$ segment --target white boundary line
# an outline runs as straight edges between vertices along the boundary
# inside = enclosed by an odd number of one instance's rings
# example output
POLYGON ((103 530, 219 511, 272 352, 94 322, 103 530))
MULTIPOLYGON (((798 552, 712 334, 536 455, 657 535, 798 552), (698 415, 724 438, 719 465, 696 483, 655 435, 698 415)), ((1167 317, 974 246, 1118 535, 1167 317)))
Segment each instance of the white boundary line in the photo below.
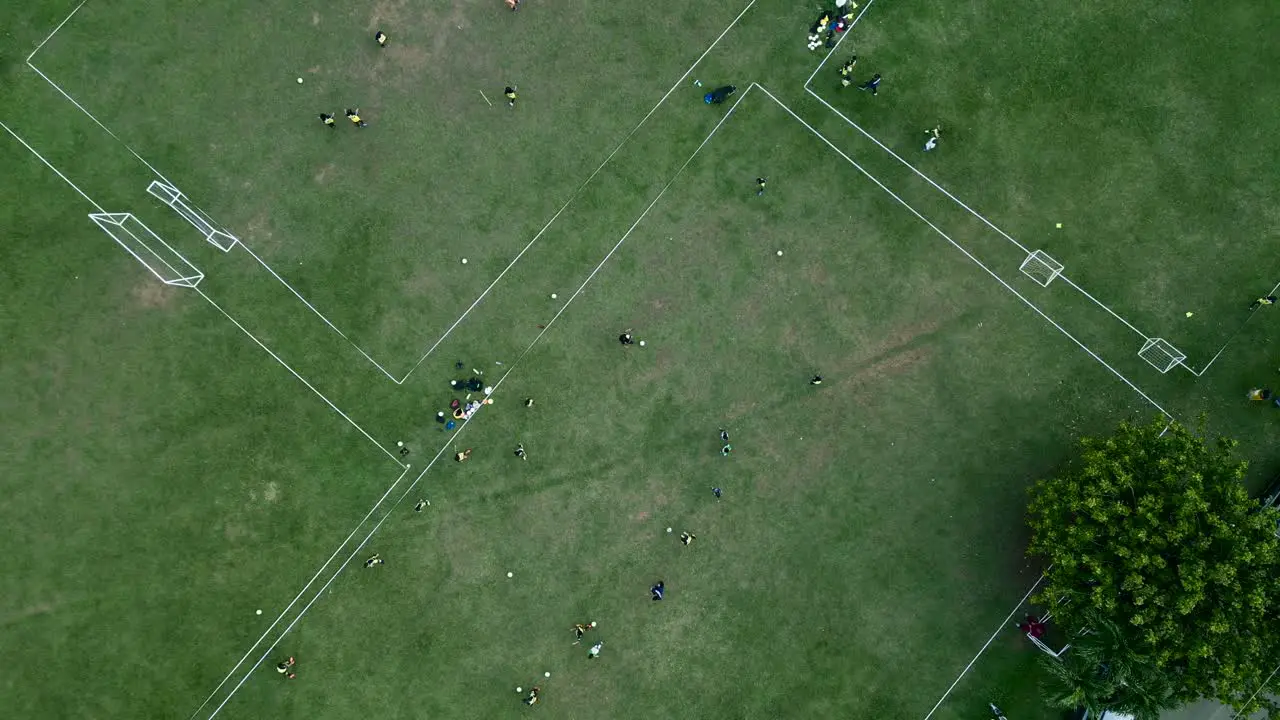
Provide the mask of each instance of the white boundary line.
POLYGON ((246 328, 236 320, 211 298, 198 288, 193 288, 196 292, 288 371, 358 431, 398 465, 402 467, 406 467, 391 450, 387 449, 307 380, 246 328))
POLYGON ((1034 304, 931 221, 865 169, 778 99, 764 87, 759 88, 783 109, 871 181, 991 276, 1026 305, 1043 318, 1112 373, 1165 416, 1172 419, 1172 415, 1165 410, 1142 390, 1034 304))
POLYGON ((264 268, 330 328, 354 348, 389 379, 397 384, 401 384, 404 380, 398 380, 392 375, 379 363, 335 325, 291 285, 280 276, 242 241, 236 244, 250 255, 264 268))
MULTIPOLYGON (((947 197, 1022 251, 1024 255, 1031 253, 1028 249, 1006 232, 917 168, 828 102, 810 87, 813 80, 840 45, 875 1, 870 0, 850 25, 838 42, 822 60, 804 84, 803 89, 845 122, 947 197)), ((1107 305, 1096 298, 1064 274, 1058 274, 1063 281, 1142 338, 1144 342, 1152 338, 1107 305)), ((1243 324, 1227 339, 1212 358, 1199 371, 1184 361, 1178 364, 1196 377, 1202 376, 1233 340, 1243 330, 1243 324)), ((1272 294, 1280 287, 1278 283, 1272 294)))
POLYGON ((44 40, 39 43, 26 59, 26 63, 30 66, 32 58, 54 37, 54 35, 63 28, 88 0, 82 0, 54 29, 44 40))
MULTIPOLYGON (((558 311, 493 386, 494 395, 521 363, 535 348, 552 326, 581 294, 679 178, 685 170, 717 133, 755 86, 754 82, 738 99, 625 232, 558 311)), ((480 413, 478 412, 465 421, 448 439, 428 464, 395 502, 391 503, 383 515, 327 581, 243 676, 209 716, 210 720, 217 715, 254 672, 261 665, 356 556, 394 511, 415 488, 427 473, 480 413)), ((195 717, 226 683, 225 678, 191 717, 195 717)), ((355 533, 386 497, 386 493, 350 535, 355 533)), ((243 657, 227 676, 234 674, 244 663, 243 657)), ((246 658, 261 644, 262 638, 245 654, 246 658)), ((299 597, 307 590, 305 586, 299 597)), ((341 550, 341 545, 334 555, 341 550)))
POLYGON ((235 672, 280 622, 339 553, 391 492, 401 482, 409 470, 407 466, 395 481, 356 526, 347 537, 320 567, 297 594, 280 613, 277 618, 273 621, 212 692, 190 717, 194 718, 201 711, 226 683, 235 672))
POLYGON ((37 158, 76 192, 98 210, 101 214, 108 214, 106 210, 81 189, 47 159, 37 151, 5 123, 0 122, 0 127, 20 143, 37 158))
POLYGON ((1012 619, 1038 586, 1046 577, 1042 573, 1018 603, 991 635, 977 653, 933 707, 923 720, 929 720, 943 703, 963 678, 976 663, 986 650, 1001 632, 1006 630, 1012 619))
MULTIPOLYGON (((693 63, 613 149, 589 176, 577 188, 551 218, 471 304, 417 360, 399 380, 361 347, 353 341, 289 283, 249 248, 242 238, 239 243, 278 281, 287 288, 331 329, 345 340, 390 380, 397 384, 403 384, 485 298, 563 213, 581 194, 589 184, 684 82, 755 4, 756 0, 751 0, 747 4, 693 63)), ((179 187, 150 164, 61 87, 31 62, 36 52, 32 52, 27 61, 28 66, 77 108, 124 147, 165 183, 173 187, 179 187)), ((35 50, 42 48, 79 10, 87 0, 83 0, 35 50)), ((209 213, 190 203, 204 214, 209 213)))

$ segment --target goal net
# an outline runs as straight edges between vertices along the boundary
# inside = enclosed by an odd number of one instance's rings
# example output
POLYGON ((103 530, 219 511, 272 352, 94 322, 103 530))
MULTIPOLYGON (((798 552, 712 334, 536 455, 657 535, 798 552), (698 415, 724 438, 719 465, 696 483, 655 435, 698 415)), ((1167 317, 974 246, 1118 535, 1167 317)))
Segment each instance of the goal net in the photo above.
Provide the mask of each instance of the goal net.
POLYGON ((1048 286, 1062 271, 1064 266, 1042 250, 1037 250, 1030 253, 1022 263, 1020 269, 1023 273, 1042 286, 1048 286))
POLYGON ((1184 361, 1187 356, 1162 338, 1151 338, 1146 341, 1139 352, 1140 356, 1161 373, 1166 373, 1184 361))
POLYGON ((238 239, 215 225, 207 215, 189 202, 188 198, 176 187, 160 181, 153 181, 146 191, 173 209, 199 231, 206 241, 226 253, 233 248, 238 239))
POLYGON ((90 219, 102 229, 160 280, 168 285, 194 287, 203 279, 204 275, 143 223, 130 213, 95 213, 89 215, 90 219))

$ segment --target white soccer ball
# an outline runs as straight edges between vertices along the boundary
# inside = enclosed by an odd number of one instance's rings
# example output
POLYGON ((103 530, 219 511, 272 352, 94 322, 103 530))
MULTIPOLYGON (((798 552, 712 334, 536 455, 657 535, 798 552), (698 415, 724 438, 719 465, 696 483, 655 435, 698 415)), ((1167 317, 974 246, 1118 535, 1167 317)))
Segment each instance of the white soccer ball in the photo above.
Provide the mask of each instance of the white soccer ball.
POLYGON ((641 340, 639 343, 640 346, 643 347, 646 345, 645 341, 641 340))
POLYGON ((507 578, 512 578, 513 576, 513 572, 507 572, 506 574, 507 578))
POLYGON ((523 688, 521 687, 517 687, 516 690, 517 693, 521 693, 523 692, 523 688))
POLYGON ((467 264, 468 261, 467 258, 462 258, 461 260, 461 264, 467 264))
POLYGON ((669 527, 665 529, 667 533, 670 533, 674 530, 670 527, 669 527))
POLYGON ((303 78, 299 77, 298 77, 296 81, 299 84, 303 84, 304 82, 303 78))
POLYGON ((551 673, 548 671, 549 672, 544 672, 544 677, 548 678, 551 677, 551 673))
POLYGON ((261 609, 257 609, 259 610, 256 610, 256 615, 262 615, 263 611, 261 609))
POLYGON ((781 256, 783 255, 783 251, 781 250, 777 250, 776 253, 777 256, 781 256))
POLYGON ((558 297, 556 293, 551 293, 550 296, 551 299, 557 299, 557 297, 558 297))

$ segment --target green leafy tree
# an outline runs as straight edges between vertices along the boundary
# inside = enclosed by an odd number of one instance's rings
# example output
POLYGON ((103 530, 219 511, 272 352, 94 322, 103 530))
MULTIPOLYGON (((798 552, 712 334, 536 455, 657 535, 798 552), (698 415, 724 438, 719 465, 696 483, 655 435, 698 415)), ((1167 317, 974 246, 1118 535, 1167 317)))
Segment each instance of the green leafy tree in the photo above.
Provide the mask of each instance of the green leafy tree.
POLYGON ((1161 420, 1148 424, 1123 423, 1111 438, 1083 438, 1080 460, 1056 478, 1040 481, 1033 487, 1029 515, 1032 537, 1028 552, 1051 564, 1039 600, 1053 609, 1053 617, 1072 638, 1073 646, 1058 667, 1051 668, 1051 701, 1127 711, 1143 716, 1204 697, 1216 698, 1240 709, 1254 709, 1266 696, 1258 692, 1280 662, 1280 542, 1276 539, 1277 514, 1249 498, 1241 482, 1246 464, 1232 457, 1233 441, 1221 438, 1211 442, 1184 427, 1161 420))

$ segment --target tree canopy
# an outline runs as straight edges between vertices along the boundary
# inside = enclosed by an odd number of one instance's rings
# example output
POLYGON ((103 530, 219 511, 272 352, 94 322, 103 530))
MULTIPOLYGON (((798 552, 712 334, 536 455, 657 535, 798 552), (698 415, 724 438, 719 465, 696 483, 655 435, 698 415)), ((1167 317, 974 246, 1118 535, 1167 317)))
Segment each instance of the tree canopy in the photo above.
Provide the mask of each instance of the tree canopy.
POLYGON ((1264 701, 1266 693, 1257 693, 1280 661, 1280 543, 1276 538, 1277 514, 1249 497, 1241 482, 1247 464, 1233 457, 1234 441, 1222 438, 1210 441, 1185 427, 1159 419, 1149 424, 1123 423, 1111 438, 1082 438, 1080 459, 1057 477, 1035 483, 1028 512, 1032 535, 1028 552, 1050 564, 1039 600, 1052 610, 1054 620, 1087 651, 1077 660, 1065 660, 1056 680, 1068 684, 1074 672, 1081 705, 1099 705, 1123 711, 1136 695, 1142 704, 1172 706, 1209 696, 1243 709, 1264 701), (1131 680, 1116 682, 1113 675, 1121 668, 1131 680))

